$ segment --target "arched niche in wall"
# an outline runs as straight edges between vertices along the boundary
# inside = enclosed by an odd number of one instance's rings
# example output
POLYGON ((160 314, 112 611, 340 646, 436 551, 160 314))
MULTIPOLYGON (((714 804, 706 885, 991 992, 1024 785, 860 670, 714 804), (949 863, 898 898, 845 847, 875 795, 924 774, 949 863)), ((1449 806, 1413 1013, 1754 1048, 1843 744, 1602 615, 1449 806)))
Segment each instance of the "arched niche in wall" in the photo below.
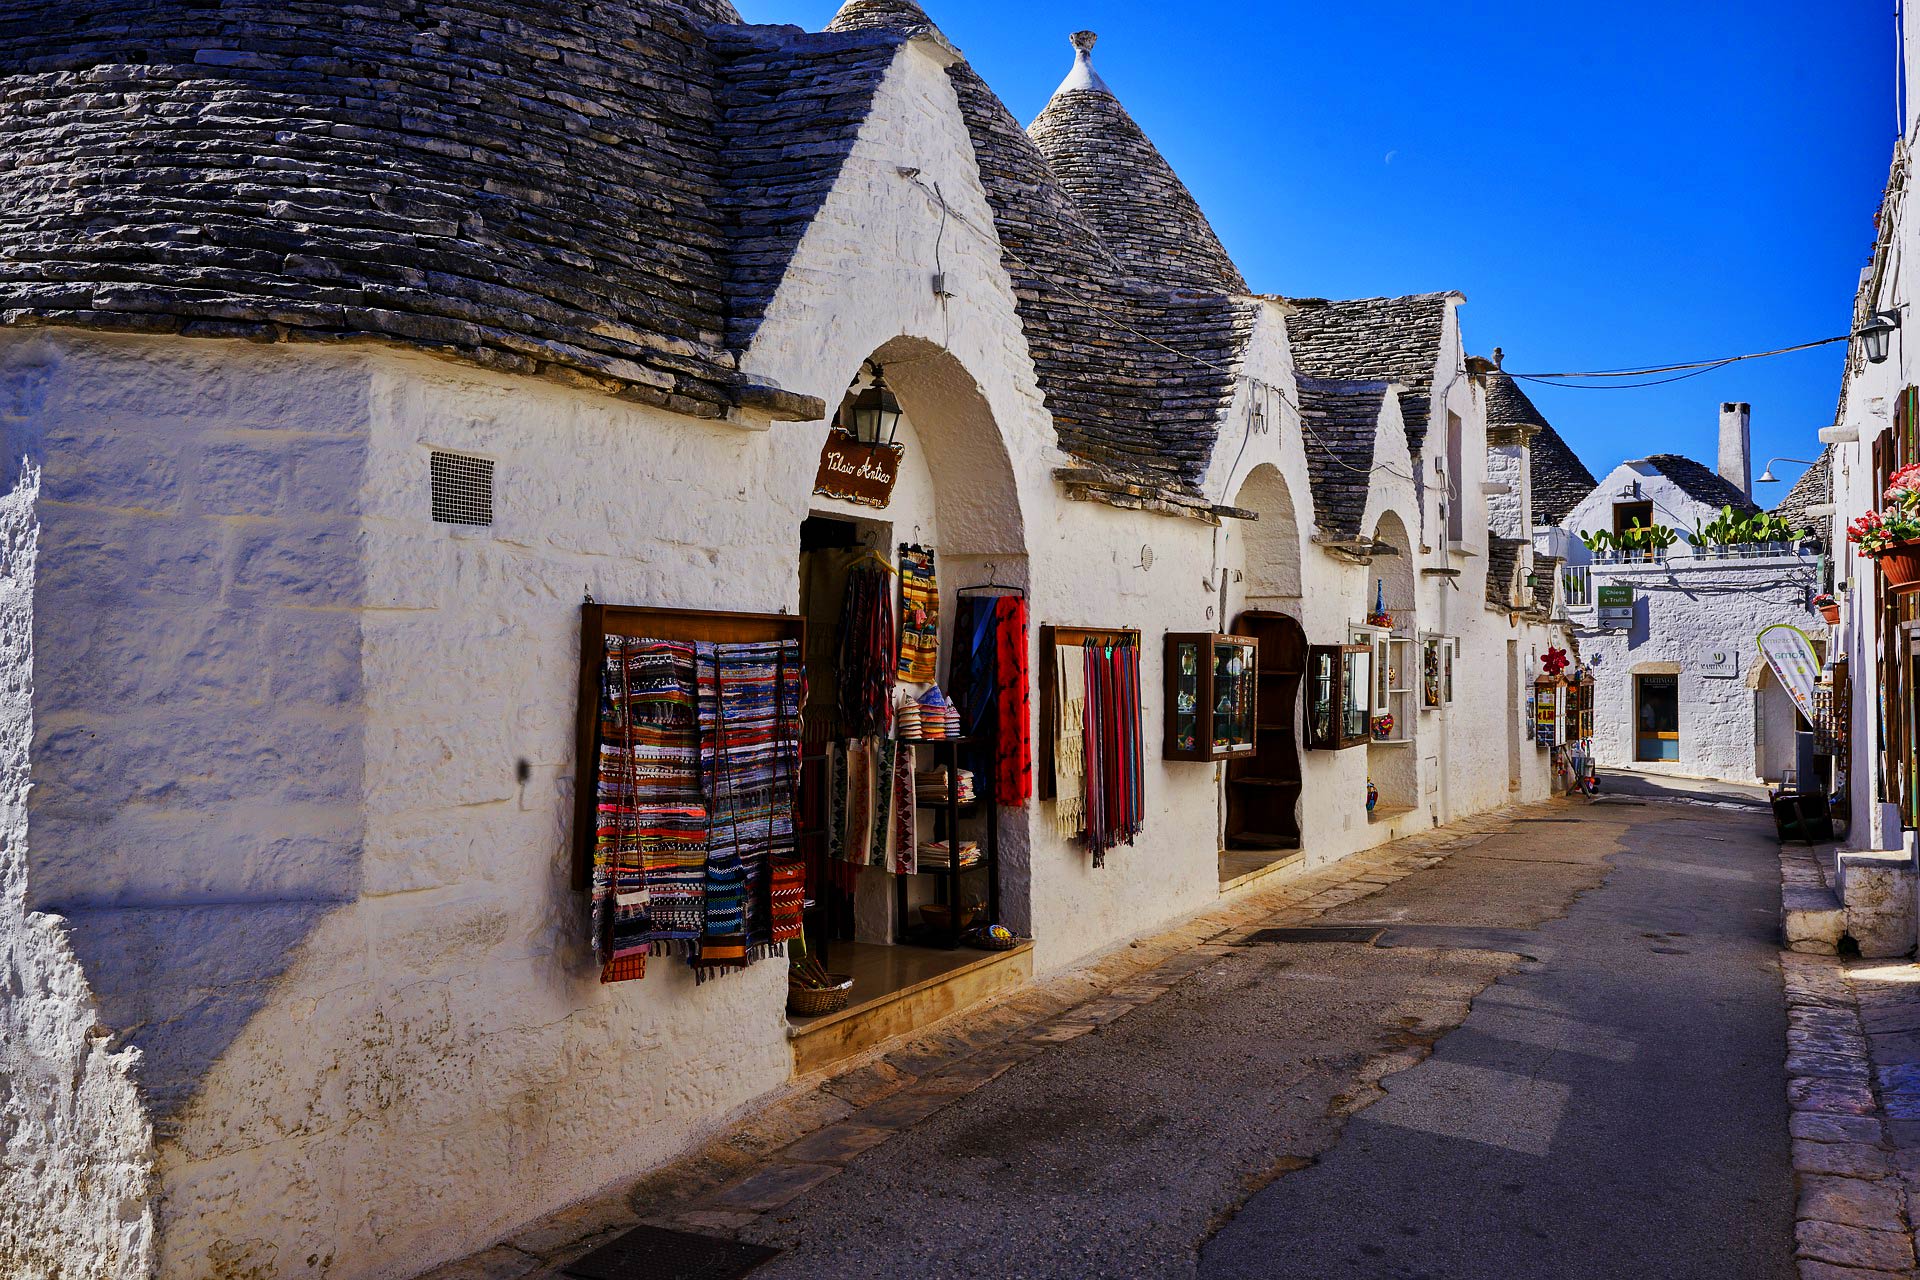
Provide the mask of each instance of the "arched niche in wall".
POLYGON ((1393 616, 1392 638, 1386 644, 1386 663, 1376 665, 1375 734, 1369 745, 1369 777, 1380 793, 1375 815, 1409 810, 1419 804, 1418 747, 1415 741, 1420 728, 1417 695, 1419 657, 1415 608, 1415 569, 1408 530, 1399 515, 1388 511, 1379 519, 1371 536, 1386 549, 1373 555, 1362 614, 1372 615, 1379 600, 1393 616), (1382 704, 1394 720, 1383 741, 1378 729, 1382 704))
POLYGON ((1228 537, 1239 539, 1239 567, 1243 575, 1240 594, 1246 609, 1277 610, 1282 602, 1298 600, 1301 594, 1301 544, 1293 499, 1283 474, 1269 463, 1254 468, 1238 492, 1233 505, 1258 513, 1258 520, 1229 523, 1228 537))

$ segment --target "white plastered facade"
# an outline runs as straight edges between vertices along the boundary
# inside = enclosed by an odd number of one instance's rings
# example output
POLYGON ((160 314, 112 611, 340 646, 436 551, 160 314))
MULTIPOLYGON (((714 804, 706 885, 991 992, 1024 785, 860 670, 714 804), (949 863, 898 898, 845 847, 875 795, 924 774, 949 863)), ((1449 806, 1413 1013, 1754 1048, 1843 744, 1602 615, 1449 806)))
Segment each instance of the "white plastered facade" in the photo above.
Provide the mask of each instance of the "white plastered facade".
MULTIPOLYGON (((5 423, 29 476, 4 512, 11 546, 42 525, 38 582, 10 550, 0 608, 29 611, 38 678, 9 690, 6 873, 0 943, 35 995, 0 999, 0 1026, 23 1028, 34 1064, 60 1064, 62 1106, 18 1119, 23 1135, 95 1188, 69 1198, 64 1240, 113 1243, 101 1276, 402 1277, 486 1244, 534 1217, 632 1179, 785 1084, 791 1071, 781 962, 696 987, 686 967, 662 961, 644 982, 601 986, 590 962, 584 898, 569 887, 579 604, 586 589, 604 603, 788 612, 798 609, 797 536, 808 513, 846 511, 809 494, 826 425, 714 423, 372 346, 320 348, 46 331, 0 335, 0 386, 33 388, 5 423), (430 520, 427 457, 435 449, 482 456, 496 463, 494 524, 464 529, 430 520), (181 1025, 142 1054, 123 1038, 155 1018, 181 1025)), ((985 569, 1028 586, 1035 623, 1135 627, 1145 643, 1146 835, 1095 870, 1039 802, 1007 826, 1007 915, 1034 938, 1037 971, 1057 971, 1217 901, 1218 770, 1159 759, 1161 635, 1222 625, 1251 602, 1297 612, 1312 643, 1339 643, 1370 605, 1376 568, 1339 561, 1317 546, 1300 418, 1287 408, 1241 446, 1255 384, 1292 385, 1281 305, 1263 314, 1204 489, 1221 502, 1247 490, 1292 508, 1294 574, 1246 574, 1246 530, 1066 500, 1051 473, 1064 462, 1029 358, 941 43, 905 45, 743 362, 748 372, 832 403, 875 352, 907 407, 916 467, 888 521, 939 540, 943 593, 985 569), (951 217, 905 177, 902 165, 945 194, 951 217), (930 290, 936 240, 950 299, 930 290)), ((1484 605, 1483 417, 1450 314, 1427 450, 1411 459, 1397 407, 1383 415, 1365 529, 1404 528, 1418 627, 1461 639, 1455 704, 1418 717, 1413 807, 1390 822, 1368 822, 1364 801, 1370 747, 1305 754, 1305 867, 1440 821, 1548 792, 1545 756, 1528 745, 1517 773, 1487 747, 1515 732, 1509 660, 1536 666, 1552 632, 1484 605), (1436 542, 1434 496, 1410 480, 1444 442, 1449 410, 1465 431, 1466 545, 1436 542)))
POLYGON ((1656 563, 1595 560, 1579 535, 1614 530, 1616 502, 1651 502, 1654 521, 1680 531, 1713 521, 1721 510, 1693 497, 1651 463, 1639 461, 1616 466, 1563 520, 1570 567, 1591 573, 1590 603, 1574 612, 1583 657, 1595 669, 1594 754, 1599 766, 1744 782, 1781 780, 1781 769, 1795 767, 1790 737, 1796 720, 1789 699, 1775 680, 1760 678, 1759 632, 1772 624, 1794 625, 1823 645, 1827 629, 1810 604, 1817 584, 1817 557, 1810 551, 1736 557, 1702 554, 1682 539, 1656 563), (1676 760, 1639 759, 1637 678, 1648 675, 1678 677, 1679 734, 1676 760), (1602 585, 1633 588, 1634 619, 1628 629, 1600 629, 1598 595, 1602 585))

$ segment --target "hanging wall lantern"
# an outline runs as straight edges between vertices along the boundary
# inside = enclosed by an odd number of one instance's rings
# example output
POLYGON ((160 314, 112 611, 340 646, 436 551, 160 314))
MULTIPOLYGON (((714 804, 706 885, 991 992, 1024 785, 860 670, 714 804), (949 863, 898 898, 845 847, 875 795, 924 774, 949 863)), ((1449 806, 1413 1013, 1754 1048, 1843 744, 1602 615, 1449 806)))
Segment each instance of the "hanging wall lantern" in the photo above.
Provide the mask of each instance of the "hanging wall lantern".
POLYGON ((1856 335, 1861 340, 1867 360, 1873 364, 1882 364, 1888 359, 1892 335, 1900 326, 1900 316, 1896 311, 1875 312, 1861 327, 1856 335))
POLYGON ((902 412, 898 399, 885 382, 884 371, 876 367, 872 382, 856 396, 846 413, 856 440, 869 444, 893 444, 902 412))

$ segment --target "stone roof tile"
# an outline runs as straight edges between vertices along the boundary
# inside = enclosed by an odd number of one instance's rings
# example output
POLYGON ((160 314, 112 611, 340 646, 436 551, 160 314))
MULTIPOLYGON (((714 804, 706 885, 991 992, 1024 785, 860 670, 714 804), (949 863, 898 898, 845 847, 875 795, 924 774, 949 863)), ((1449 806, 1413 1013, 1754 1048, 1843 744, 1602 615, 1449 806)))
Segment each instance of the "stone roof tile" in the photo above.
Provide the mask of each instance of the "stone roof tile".
POLYGON ((1831 470, 1832 446, 1823 449, 1814 464, 1806 469, 1773 512, 1794 521, 1796 526, 1815 531, 1822 527, 1821 521, 1806 514, 1809 507, 1832 503, 1832 474, 1831 470))
POLYGON ((1487 577, 1485 589, 1486 601, 1491 606, 1505 610, 1531 606, 1531 593, 1523 591, 1517 581, 1522 549, 1528 545, 1527 541, 1493 534, 1489 536, 1487 577))
POLYGON ((1322 535, 1339 541, 1359 538, 1371 487, 1380 419, 1391 387, 1385 381, 1302 377, 1298 379, 1299 402, 1316 526, 1322 535))
POLYGON ((1657 454, 1644 459, 1689 496, 1714 508, 1730 506, 1738 513, 1753 514, 1762 509, 1736 486, 1702 464, 1685 456, 1673 454, 1657 454))
POLYGON ((1551 425, 1543 428, 1532 440, 1529 451, 1533 522, 1537 526, 1558 525, 1597 485, 1597 480, 1551 425))
POLYGON ((1286 324, 1296 367, 1312 377, 1382 379, 1398 382, 1408 389, 1400 398, 1411 456, 1420 458, 1427 433, 1433 382, 1444 335, 1448 303, 1460 295, 1449 293, 1430 293, 1400 297, 1380 297, 1343 301, 1296 298, 1286 324))
POLYGON ((1075 34, 1076 69, 1027 130, 1061 184, 1132 276, 1167 289, 1192 289, 1218 293, 1246 293, 1248 286, 1194 198, 1162 155, 1090 65, 1093 33, 1075 34))
MULTIPOLYGON (((22 0, 0 15, 0 95, 33 109, 0 111, 0 322, 236 335, 262 339, 380 339, 506 371, 539 374, 708 418, 767 397, 742 378, 729 336, 729 191, 721 119, 728 72, 711 24, 740 21, 726 0, 635 0, 591 6, 486 0, 445 7, 337 5, 326 0, 225 0, 215 7, 146 0, 22 0)), ((805 396, 773 397, 783 416, 808 416, 805 396)), ((839 146, 848 118, 841 113, 817 126, 839 146)))

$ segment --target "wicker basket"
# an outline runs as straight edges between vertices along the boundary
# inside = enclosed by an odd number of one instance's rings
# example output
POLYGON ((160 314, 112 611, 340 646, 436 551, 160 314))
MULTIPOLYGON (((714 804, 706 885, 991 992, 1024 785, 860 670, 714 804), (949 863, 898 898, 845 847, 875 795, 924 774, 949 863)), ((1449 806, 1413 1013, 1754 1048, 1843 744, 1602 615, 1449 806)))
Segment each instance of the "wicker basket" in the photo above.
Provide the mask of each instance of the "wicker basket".
POLYGON ((988 951, 1009 951, 1019 944, 1018 936, 1010 933, 1003 939, 993 937, 988 927, 982 927, 969 934, 966 940, 969 946, 988 951))
MULTIPOLYGON (((926 925, 936 930, 946 930, 951 928, 951 915, 949 907, 940 903, 927 903, 920 907, 922 918, 926 925)), ((967 929, 984 914, 984 909, 978 905, 961 908, 960 919, 961 930, 967 929)))
POLYGON ((795 1016, 814 1016, 841 1011, 847 1007, 854 980, 852 976, 830 972, 829 977, 834 980, 834 985, 823 988, 809 988, 790 983, 787 1006, 789 1013, 795 1016))

